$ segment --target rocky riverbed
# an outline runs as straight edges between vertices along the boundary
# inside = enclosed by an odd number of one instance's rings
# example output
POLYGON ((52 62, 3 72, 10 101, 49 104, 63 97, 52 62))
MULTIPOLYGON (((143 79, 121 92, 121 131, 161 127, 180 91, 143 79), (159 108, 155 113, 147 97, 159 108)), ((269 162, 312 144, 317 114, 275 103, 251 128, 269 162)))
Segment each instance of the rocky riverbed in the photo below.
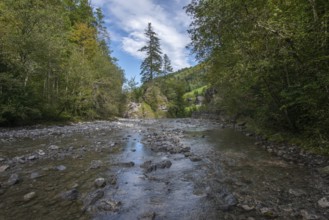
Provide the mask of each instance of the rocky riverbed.
POLYGON ((188 119, 136 120, 122 119, 114 122, 100 121, 62 126, 36 126, 32 127, 0 130, 0 219, 242 219, 329 219, 329 209, 328 162, 327 158, 310 154, 295 147, 274 145, 266 141, 235 130, 215 120, 188 119))

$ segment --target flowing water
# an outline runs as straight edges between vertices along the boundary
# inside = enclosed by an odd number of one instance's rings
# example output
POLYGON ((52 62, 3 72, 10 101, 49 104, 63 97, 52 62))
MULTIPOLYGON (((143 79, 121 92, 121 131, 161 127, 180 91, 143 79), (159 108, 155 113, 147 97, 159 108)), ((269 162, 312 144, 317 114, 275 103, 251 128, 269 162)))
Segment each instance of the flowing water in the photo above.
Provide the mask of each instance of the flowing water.
POLYGON ((116 122, 100 122, 84 123, 67 126, 26 128, 10 130, 4 129, 0 132, 0 185, 0 219, 159 219, 264 219, 268 218, 283 219, 329 219, 328 209, 319 207, 317 201, 329 193, 327 183, 312 170, 305 167, 291 164, 271 155, 254 144, 255 140, 245 136, 241 133, 230 128, 222 128, 220 123, 212 121, 188 119, 164 120, 120 120, 116 122), (163 146, 190 148, 188 152, 161 150, 163 146), (104 178, 106 185, 95 186, 96 178, 104 178), (18 177, 14 184, 9 181, 11 175, 16 173, 18 177), (164 161, 170 161, 172 166, 164 167, 159 166, 164 161), (147 170, 144 166, 148 162, 156 165, 147 170), (28 199, 26 195, 32 192, 33 196, 28 199))

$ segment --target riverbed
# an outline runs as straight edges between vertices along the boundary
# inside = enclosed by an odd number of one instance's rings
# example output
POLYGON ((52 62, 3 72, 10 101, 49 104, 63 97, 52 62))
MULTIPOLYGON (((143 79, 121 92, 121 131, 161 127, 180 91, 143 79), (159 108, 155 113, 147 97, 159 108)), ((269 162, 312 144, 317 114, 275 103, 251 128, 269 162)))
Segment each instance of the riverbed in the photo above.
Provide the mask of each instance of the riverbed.
POLYGON ((242 133, 215 120, 189 119, 163 119, 159 120, 121 119, 113 122, 105 121, 86 122, 62 126, 39 126, 0 130, 0 219, 129 219, 244 219, 248 220, 259 219, 329 219, 329 192, 328 181, 312 168, 289 162, 269 153, 257 145, 254 137, 248 137, 242 133))

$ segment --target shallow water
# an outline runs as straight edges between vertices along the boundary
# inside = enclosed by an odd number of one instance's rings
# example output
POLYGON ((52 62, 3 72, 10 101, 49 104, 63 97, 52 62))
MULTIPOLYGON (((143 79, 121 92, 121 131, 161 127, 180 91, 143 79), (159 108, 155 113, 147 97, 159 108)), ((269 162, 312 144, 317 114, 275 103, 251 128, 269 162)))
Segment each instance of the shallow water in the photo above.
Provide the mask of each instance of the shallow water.
POLYGON ((329 193, 327 184, 312 171, 304 167, 291 164, 269 154, 261 148, 254 145, 254 140, 230 128, 222 129, 217 122, 187 119, 174 120, 121 120, 117 122, 98 122, 55 128, 56 132, 40 129, 23 131, 2 131, 0 146, 0 157, 5 159, 0 165, 9 164, 10 168, 0 174, 0 219, 170 219, 262 219, 266 218, 289 219, 302 219, 301 211, 305 210, 310 214, 316 214, 319 220, 329 218, 328 211, 318 207, 317 202, 322 196, 329 193), (168 152, 155 152, 150 149, 154 143, 165 144, 167 138, 178 140, 177 144, 191 147, 191 152, 199 157, 200 161, 193 162, 182 154, 172 154, 168 152), (139 166, 150 159, 154 164, 169 159, 172 163, 171 167, 147 172, 139 166), (105 194, 91 203, 88 197, 97 190, 93 181, 100 177, 106 178, 108 184, 102 190, 105 194), (27 160, 23 163, 13 162, 13 157, 33 154, 44 149, 45 155, 31 161, 27 160), (11 173, 19 174, 20 182, 12 186, 6 185, 11 173), (77 198, 70 200, 63 198, 63 193, 76 188, 78 194, 77 198), (99 208, 101 202, 118 205, 113 210, 99 208), (36 192, 36 197, 28 201, 22 199, 28 192, 36 192), (98 168, 90 168, 94 161, 102 161, 98 168), (59 146, 59 150, 48 150, 51 145, 59 146), (117 179, 113 184, 108 182, 113 176, 117 179), (31 178, 32 173, 40 175, 36 178, 31 178), (242 205, 246 205, 252 210, 246 210, 242 205), (10 140, 8 133, 15 138, 10 140), (64 170, 57 169, 62 165, 64 170), (153 143, 148 141, 153 138, 153 143))

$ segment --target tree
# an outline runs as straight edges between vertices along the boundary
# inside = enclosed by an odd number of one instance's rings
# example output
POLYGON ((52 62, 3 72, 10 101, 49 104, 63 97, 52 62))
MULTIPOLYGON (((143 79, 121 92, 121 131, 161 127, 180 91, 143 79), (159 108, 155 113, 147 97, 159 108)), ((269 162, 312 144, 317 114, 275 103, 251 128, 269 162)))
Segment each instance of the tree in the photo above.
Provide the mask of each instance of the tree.
POLYGON ((155 76, 161 74, 162 58, 161 54, 162 54, 160 46, 160 41, 156 34, 153 30, 151 23, 150 24, 149 22, 148 27, 145 31, 145 35, 147 38, 147 44, 140 49, 139 51, 144 52, 146 52, 146 57, 142 63, 141 66, 141 73, 140 73, 142 77, 141 81, 144 83, 151 81, 155 76))
POLYGON ((277 1, 265 1, 225 0, 193 0, 185 9, 193 19, 189 31, 192 41, 191 46, 197 57, 206 63, 209 83, 217 88, 219 97, 218 102, 220 107, 233 115, 243 114, 251 118, 260 126, 272 129, 276 132, 284 130, 296 134, 319 139, 322 146, 329 142, 329 110, 329 79, 328 75, 329 51, 328 28, 329 2, 324 0, 312 1, 295 0, 277 1))
POLYGON ((171 65, 171 62, 168 56, 166 55, 168 54, 164 54, 163 59, 163 74, 166 75, 174 71, 173 70, 173 69, 171 65))

